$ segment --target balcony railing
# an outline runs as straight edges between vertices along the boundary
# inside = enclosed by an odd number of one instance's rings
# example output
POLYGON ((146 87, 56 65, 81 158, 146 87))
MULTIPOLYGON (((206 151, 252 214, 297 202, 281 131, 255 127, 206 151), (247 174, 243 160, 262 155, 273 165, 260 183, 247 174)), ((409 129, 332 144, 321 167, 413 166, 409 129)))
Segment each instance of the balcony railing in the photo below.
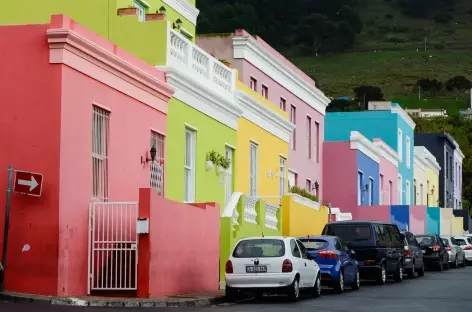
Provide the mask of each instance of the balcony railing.
POLYGON ((173 29, 169 29, 169 35, 168 42, 169 48, 167 65, 175 67, 184 71, 190 74, 198 81, 223 95, 234 92, 236 80, 235 71, 225 65, 207 53, 173 29))

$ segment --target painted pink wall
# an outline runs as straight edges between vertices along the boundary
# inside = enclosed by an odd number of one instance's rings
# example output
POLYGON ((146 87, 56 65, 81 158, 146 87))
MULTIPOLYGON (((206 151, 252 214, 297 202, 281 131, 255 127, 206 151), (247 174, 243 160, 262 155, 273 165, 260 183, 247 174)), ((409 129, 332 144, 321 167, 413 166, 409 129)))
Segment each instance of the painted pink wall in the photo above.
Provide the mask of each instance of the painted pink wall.
POLYGON ((357 150, 350 150, 350 142, 323 142, 324 159, 323 166, 323 180, 324 186, 322 198, 330 202, 332 207, 338 207, 343 212, 349 212, 354 213, 357 208, 357 150))
MULTIPOLYGON (((159 196, 154 192, 150 192, 150 219, 149 246, 150 250, 149 267, 149 297, 156 297, 218 290, 219 286, 219 264, 220 210, 218 204, 199 204, 189 205, 168 200, 159 196)), ((146 200, 140 200, 141 203, 146 203, 146 200)), ((142 191, 141 195, 146 194, 142 191)))
POLYGON ((426 206, 410 206, 410 217, 409 230, 414 234, 425 234, 426 228, 426 206))
POLYGON ((398 200, 397 190, 398 174, 398 168, 394 166, 391 162, 382 157, 380 159, 380 172, 384 177, 384 183, 383 187, 382 202, 381 204, 386 205, 392 205, 397 204, 398 200), (392 181, 392 197, 393 198, 389 199, 389 181, 392 181))
POLYGON ((359 206, 356 211, 353 215, 353 220, 364 220, 381 221, 390 222, 390 206, 383 205, 381 206, 359 206))

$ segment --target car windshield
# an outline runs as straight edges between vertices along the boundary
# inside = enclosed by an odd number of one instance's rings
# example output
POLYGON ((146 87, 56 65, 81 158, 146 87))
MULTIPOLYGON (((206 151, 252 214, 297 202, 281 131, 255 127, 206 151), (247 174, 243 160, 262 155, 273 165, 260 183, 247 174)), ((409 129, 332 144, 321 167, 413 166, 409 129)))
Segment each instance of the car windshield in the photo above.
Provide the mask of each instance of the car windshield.
POLYGON ((307 249, 309 251, 324 249, 326 249, 328 246, 329 245, 327 241, 320 239, 300 239, 300 240, 307 249))
POLYGON ((467 245, 467 243, 464 239, 460 239, 456 238, 455 240, 458 246, 462 246, 467 245))
POLYGON ((236 247, 233 253, 233 258, 249 258, 256 257, 260 258, 267 257, 281 257, 285 255, 285 246, 283 240, 275 239, 264 239, 253 239, 240 241, 236 247))
POLYGON ((341 238, 346 244, 353 242, 357 242, 366 241, 370 240, 371 234, 369 225, 365 224, 329 224, 324 234, 326 235, 337 236, 341 238))
POLYGON ((451 245, 450 244, 448 239, 444 238, 442 238, 443 243, 447 246, 451 245))
POLYGON ((416 239, 419 245, 424 246, 432 246, 434 242, 434 240, 432 236, 416 236, 416 239))

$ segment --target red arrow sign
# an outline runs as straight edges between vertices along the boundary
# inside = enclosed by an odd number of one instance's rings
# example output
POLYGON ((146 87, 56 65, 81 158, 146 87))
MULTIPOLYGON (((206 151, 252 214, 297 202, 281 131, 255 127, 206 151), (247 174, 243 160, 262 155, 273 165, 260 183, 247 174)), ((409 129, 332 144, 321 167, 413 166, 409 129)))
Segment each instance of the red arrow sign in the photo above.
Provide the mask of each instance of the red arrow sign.
POLYGON ((14 191, 17 193, 29 195, 34 196, 41 196, 42 191, 43 175, 39 173, 35 173, 23 171, 16 171, 15 181, 14 186, 14 191))

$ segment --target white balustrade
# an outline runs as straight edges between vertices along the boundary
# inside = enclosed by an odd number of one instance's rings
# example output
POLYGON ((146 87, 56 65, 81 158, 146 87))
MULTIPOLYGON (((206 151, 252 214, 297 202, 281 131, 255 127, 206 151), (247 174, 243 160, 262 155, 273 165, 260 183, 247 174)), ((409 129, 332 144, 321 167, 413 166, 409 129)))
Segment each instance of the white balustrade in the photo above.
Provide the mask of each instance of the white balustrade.
POLYGON ((265 226, 267 226, 265 227, 276 230, 279 228, 277 228, 278 224, 277 213, 280 207, 278 206, 267 203, 266 204, 265 226))
POLYGON ((213 57, 176 31, 172 29, 169 29, 169 46, 168 65, 175 65, 184 70, 188 70, 201 82, 209 85, 207 86, 215 86, 222 92, 234 93, 235 83, 235 72, 213 57))
POLYGON ((238 218, 239 220, 239 215, 237 207, 238 207, 237 204, 233 212, 232 218, 232 222, 233 230, 235 230, 235 226, 238 226, 239 225, 238 218))
POLYGON ((253 197, 245 196, 244 216, 244 220, 249 223, 257 224, 256 220, 257 216, 256 205, 258 201, 258 199, 253 197))

